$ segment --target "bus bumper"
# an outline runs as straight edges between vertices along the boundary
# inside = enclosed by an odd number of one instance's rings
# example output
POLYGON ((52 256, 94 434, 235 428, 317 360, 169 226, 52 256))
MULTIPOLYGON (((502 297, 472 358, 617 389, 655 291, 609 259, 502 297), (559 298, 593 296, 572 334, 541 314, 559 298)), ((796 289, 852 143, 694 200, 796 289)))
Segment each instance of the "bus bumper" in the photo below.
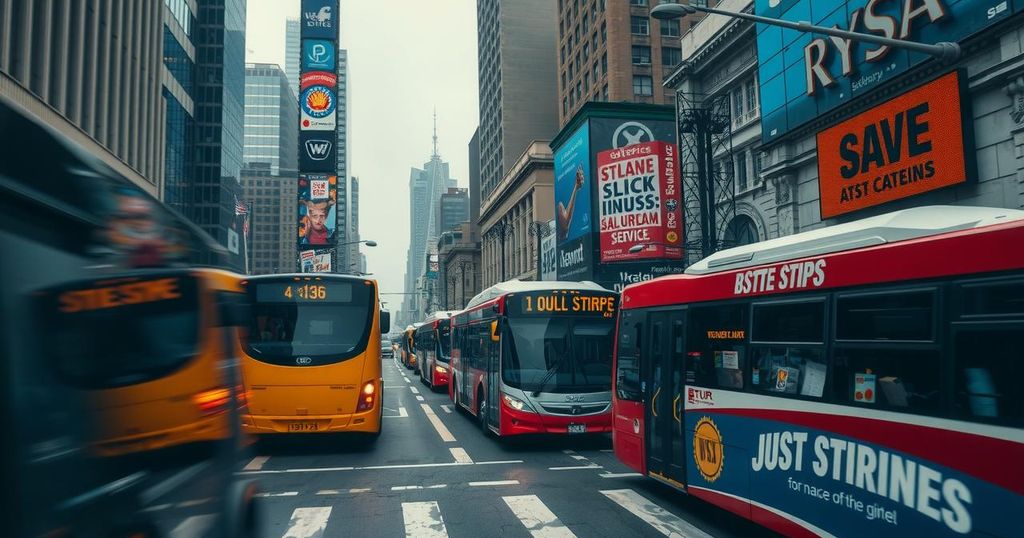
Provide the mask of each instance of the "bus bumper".
POLYGON ((594 415, 569 416, 542 414, 531 412, 518 411, 510 407, 503 401, 500 425, 500 435, 541 434, 568 434, 569 425, 585 425, 585 433, 602 433, 611 432, 611 412, 594 415))
POLYGON ((250 434, 322 433, 351 432, 362 432, 375 433, 379 431, 381 409, 380 408, 354 414, 338 415, 287 416, 253 415, 243 415, 241 420, 243 432, 250 434))
POLYGON ((439 372, 437 368, 435 367, 432 372, 432 377, 431 382, 432 386, 437 387, 446 387, 449 382, 449 369, 443 369, 443 372, 439 372))

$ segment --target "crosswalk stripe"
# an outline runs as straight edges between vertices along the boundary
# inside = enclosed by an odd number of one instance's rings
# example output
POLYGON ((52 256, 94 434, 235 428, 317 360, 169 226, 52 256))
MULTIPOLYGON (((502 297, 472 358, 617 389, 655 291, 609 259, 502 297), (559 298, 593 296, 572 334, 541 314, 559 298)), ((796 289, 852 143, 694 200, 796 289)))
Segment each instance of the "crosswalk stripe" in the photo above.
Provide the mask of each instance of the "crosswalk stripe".
POLYGON ((629 489, 621 489, 619 490, 604 490, 600 492, 617 504, 635 515, 650 525, 664 536, 690 538, 711 538, 709 534, 702 531, 686 521, 670 513, 633 490, 629 489))
POLYGON ((443 521, 438 505, 436 501, 428 501, 424 502, 402 502, 402 507, 406 536, 420 538, 447 538, 448 534, 443 521))
POLYGON ((270 458, 267 456, 256 456, 242 469, 246 471, 251 471, 258 470, 262 469, 265 464, 270 458))
POLYGON ((451 454, 454 458, 456 463, 472 464, 473 461, 466 451, 460 447, 453 447, 449 449, 451 454))
POLYGON ((322 536, 325 529, 332 510, 330 506, 323 507, 304 507, 296 508, 292 514, 288 529, 282 538, 310 538, 322 536))
POLYGON ((512 511, 534 538, 574 538, 575 534, 562 524, 559 520, 536 495, 523 495, 519 496, 506 496, 502 498, 512 511))
POLYGON ((216 518, 216 514, 205 514, 187 517, 169 533, 170 538, 183 538, 203 535, 214 523, 216 518))

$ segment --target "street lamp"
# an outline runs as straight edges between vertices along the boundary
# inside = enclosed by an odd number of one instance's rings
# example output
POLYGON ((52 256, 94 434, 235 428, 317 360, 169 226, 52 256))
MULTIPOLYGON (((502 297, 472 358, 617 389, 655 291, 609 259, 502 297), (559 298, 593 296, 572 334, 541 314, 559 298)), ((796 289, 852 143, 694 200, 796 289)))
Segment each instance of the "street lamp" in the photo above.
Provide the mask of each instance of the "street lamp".
POLYGON ((340 243, 336 246, 342 246, 356 244, 364 244, 369 247, 376 247, 378 242, 371 240, 356 240, 358 241, 353 241, 340 243))
POLYGON ((813 25, 805 20, 795 22, 708 7, 685 4, 660 4, 651 10, 651 17, 661 20, 669 20, 700 12, 716 14, 799 31, 827 35, 852 40, 908 49, 947 60, 957 59, 962 51, 956 42, 940 42, 933 44, 921 43, 871 34, 813 25))

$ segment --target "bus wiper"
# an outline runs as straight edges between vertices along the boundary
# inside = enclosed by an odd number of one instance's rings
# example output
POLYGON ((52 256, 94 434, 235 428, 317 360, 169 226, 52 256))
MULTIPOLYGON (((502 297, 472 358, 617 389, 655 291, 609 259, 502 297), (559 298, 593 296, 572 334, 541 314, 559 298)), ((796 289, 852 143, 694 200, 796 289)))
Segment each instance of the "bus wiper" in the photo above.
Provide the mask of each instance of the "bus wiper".
POLYGON ((539 386, 532 394, 533 398, 539 396, 543 389, 550 380, 557 372, 564 358, 564 356, 558 359, 551 368, 549 368, 544 377, 540 382, 539 386))

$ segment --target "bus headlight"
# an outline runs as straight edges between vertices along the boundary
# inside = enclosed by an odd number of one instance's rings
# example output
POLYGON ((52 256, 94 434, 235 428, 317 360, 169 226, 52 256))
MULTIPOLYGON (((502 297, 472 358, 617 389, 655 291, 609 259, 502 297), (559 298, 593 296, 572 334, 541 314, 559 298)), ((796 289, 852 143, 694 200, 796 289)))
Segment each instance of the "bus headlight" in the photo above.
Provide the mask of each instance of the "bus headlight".
POLYGON ((533 412, 532 408, 525 402, 519 399, 514 397, 507 394, 502 394, 503 399, 508 406, 518 411, 533 412))
POLYGON ((365 383, 359 396, 359 400, 356 411, 358 412, 372 409, 374 405, 376 394, 375 385, 373 381, 370 381, 365 383))

